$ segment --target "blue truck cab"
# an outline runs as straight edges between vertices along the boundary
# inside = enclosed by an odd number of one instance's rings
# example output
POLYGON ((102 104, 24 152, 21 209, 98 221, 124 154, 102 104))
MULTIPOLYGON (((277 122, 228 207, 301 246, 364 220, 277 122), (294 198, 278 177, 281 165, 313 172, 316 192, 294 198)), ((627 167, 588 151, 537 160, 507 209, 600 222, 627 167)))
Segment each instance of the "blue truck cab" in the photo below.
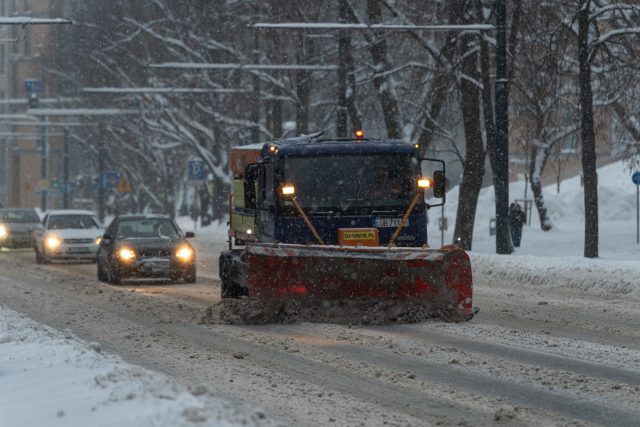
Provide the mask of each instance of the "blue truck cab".
MULTIPOLYGON (((235 178, 230 212, 230 235, 239 244, 249 241, 265 243, 318 244, 320 238, 323 244, 334 245, 342 244, 343 230, 375 230, 377 244, 384 246, 388 244, 417 193, 425 190, 417 187, 423 172, 419 151, 416 146, 400 140, 355 138, 345 139, 320 139, 312 137, 296 137, 252 146, 254 156, 231 156, 236 162, 236 169, 241 171, 235 178), (296 205, 290 197, 282 197, 283 187, 295 192, 296 205)), ((427 205, 421 196, 393 242, 395 246, 421 247, 427 243, 427 205)), ((444 191, 444 162, 442 168, 440 194, 444 191)))

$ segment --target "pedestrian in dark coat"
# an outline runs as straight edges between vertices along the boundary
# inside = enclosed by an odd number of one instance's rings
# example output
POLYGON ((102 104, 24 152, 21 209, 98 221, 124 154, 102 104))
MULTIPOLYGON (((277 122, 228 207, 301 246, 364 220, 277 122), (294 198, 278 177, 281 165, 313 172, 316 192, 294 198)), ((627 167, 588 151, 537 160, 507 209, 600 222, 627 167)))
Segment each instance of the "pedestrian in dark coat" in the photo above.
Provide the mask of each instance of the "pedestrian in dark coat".
POLYGON ((520 247, 521 240, 522 234, 523 226, 526 221, 526 216, 520 204, 515 202, 510 205, 509 215, 510 225, 511 234, 513 243, 515 247, 520 247))

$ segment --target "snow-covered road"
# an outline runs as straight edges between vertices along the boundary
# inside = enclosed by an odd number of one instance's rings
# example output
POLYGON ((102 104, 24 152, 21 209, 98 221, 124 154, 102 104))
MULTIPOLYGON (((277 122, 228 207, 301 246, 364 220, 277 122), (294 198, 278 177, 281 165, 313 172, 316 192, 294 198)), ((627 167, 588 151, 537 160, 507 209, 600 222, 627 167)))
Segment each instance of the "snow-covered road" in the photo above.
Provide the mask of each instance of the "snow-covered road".
MULTIPOLYGON (((128 361, 164 374, 188 388, 203 384, 214 396, 263 408, 271 417, 293 425, 458 425, 490 425, 498 421, 524 425, 640 425, 640 331, 637 327, 640 300, 632 279, 624 286, 614 287, 619 277, 606 270, 598 286, 588 286, 590 266, 571 261, 573 269, 584 269, 571 277, 586 277, 584 284, 559 285, 551 279, 567 259, 514 261, 513 257, 474 255, 475 302, 482 312, 469 323, 425 322, 411 325, 357 326, 304 323, 261 326, 233 326, 219 322, 219 282, 206 278, 193 285, 132 284, 116 287, 95 282, 95 264, 34 266, 30 252, 1 252, 0 300, 5 306, 28 315, 39 322, 101 344, 103 352, 116 354, 128 361)), ((627 280, 637 274, 635 263, 608 265, 627 280)), ((205 277, 215 276, 213 265, 208 265, 205 277)))

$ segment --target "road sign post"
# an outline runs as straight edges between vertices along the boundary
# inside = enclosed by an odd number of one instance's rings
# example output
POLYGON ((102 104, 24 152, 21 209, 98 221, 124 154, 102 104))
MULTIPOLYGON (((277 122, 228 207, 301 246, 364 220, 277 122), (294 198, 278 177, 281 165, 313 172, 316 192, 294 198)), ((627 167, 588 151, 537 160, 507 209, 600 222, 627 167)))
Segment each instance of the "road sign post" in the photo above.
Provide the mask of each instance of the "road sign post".
POLYGON ((637 244, 640 244, 640 171, 636 171, 632 176, 632 181, 636 186, 636 200, 637 228, 637 244))

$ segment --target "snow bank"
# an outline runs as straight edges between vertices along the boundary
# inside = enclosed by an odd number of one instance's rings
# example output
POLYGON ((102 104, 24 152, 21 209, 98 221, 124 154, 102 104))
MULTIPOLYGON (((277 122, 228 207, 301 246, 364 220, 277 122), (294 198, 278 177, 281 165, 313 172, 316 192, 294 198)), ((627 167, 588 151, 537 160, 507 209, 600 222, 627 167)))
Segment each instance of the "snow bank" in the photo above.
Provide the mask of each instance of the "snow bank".
POLYGON ((124 362, 118 357, 103 354, 98 343, 87 343, 39 324, 0 305, 0 423, 3 427, 22 426, 119 426, 279 426, 259 410, 242 408, 214 397, 203 387, 196 387, 190 390, 165 376, 124 362))
POLYGON ((489 284, 493 281, 501 283, 509 283, 521 285, 576 289, 594 292, 598 294, 640 296, 640 263, 631 261, 613 261, 593 260, 576 257, 561 257, 557 258, 529 256, 511 256, 471 253, 472 268, 474 276, 480 276, 489 284))
MULTIPOLYGON (((584 196, 579 175, 561 182, 560 193, 557 192, 556 183, 543 188, 543 194, 553 228, 547 232, 541 231, 537 210, 533 208, 530 226, 525 226, 523 232, 522 246, 515 251, 514 256, 524 256, 531 255, 556 258, 569 256, 582 257, 584 249, 584 196)), ((636 245, 636 189, 631 180, 628 165, 622 161, 598 168, 599 214, 600 231, 599 254, 602 259, 617 260, 640 260, 640 245, 636 245)), ((489 234, 489 220, 495 217, 495 198, 493 186, 481 189, 479 197, 474 227, 474 234, 472 250, 479 253, 495 253, 495 237, 489 234)), ((447 202, 444 209, 444 214, 449 220, 449 230, 445 231, 444 244, 453 242, 453 231, 458 203, 458 186, 447 192, 447 202)), ((442 213, 439 207, 430 211, 428 228, 430 244, 436 248, 441 242, 441 234, 438 228, 438 219, 442 213)), ((509 189, 510 200, 523 199, 525 194, 525 181, 511 182, 509 189)), ((531 189, 527 188, 527 198, 532 198, 531 189)))

